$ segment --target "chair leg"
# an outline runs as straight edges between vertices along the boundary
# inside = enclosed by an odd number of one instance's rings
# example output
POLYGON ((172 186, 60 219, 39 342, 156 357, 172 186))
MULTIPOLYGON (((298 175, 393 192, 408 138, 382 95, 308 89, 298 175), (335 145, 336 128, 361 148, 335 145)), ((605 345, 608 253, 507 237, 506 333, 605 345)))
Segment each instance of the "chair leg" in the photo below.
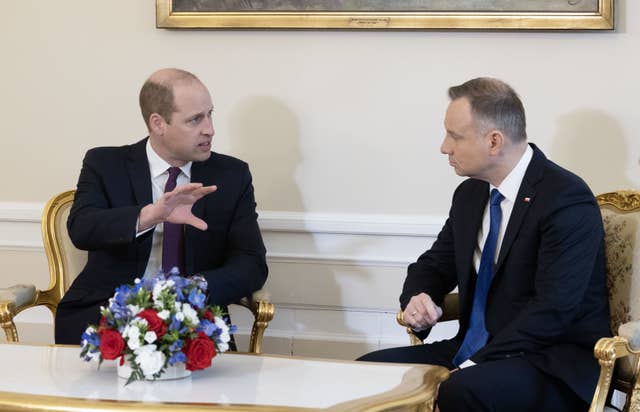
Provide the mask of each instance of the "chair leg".
POLYGON ((251 333, 249 345, 249 352, 251 353, 260 354, 262 350, 261 348, 265 329, 267 328, 269 323, 273 318, 275 309, 272 303, 260 301, 258 302, 258 307, 255 314, 255 318, 251 333))
POLYGON ((15 313, 15 306, 13 302, 2 302, 0 305, 0 326, 4 329, 6 336, 8 342, 18 342, 18 336, 17 329, 13 320, 15 313))

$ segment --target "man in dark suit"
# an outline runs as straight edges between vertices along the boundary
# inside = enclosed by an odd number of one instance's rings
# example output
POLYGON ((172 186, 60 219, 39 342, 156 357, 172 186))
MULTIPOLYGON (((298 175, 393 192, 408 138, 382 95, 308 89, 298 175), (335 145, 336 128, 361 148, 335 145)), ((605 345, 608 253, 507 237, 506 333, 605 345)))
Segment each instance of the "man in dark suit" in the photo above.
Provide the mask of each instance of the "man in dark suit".
POLYGON ((83 162, 73 206, 67 223, 70 236, 76 247, 89 251, 87 263, 59 304, 55 321, 55 343, 79 344, 82 334, 88 323, 98 323, 100 306, 105 305, 118 285, 133 282, 136 277, 152 276, 161 271, 168 272, 175 266, 185 275, 202 274, 208 282, 210 303, 224 306, 261 288, 267 278, 266 252, 258 226, 251 175, 247 164, 232 157, 210 152, 214 131, 212 121, 213 104, 208 90, 193 74, 177 69, 163 69, 153 74, 144 84, 140 93, 140 106, 149 131, 149 137, 129 146, 95 148, 88 151, 83 162))
POLYGON ((523 104, 511 87, 496 79, 478 78, 449 89, 450 102, 445 119, 446 134, 441 149, 458 175, 469 177, 455 191, 448 219, 432 247, 409 266, 400 301, 405 321, 424 338, 442 315, 441 307, 445 295, 458 286, 460 301, 460 326, 458 334, 452 339, 419 346, 382 350, 365 355, 360 360, 441 364, 454 372, 439 388, 438 402, 441 412, 474 410, 491 411, 586 411, 596 385, 599 367, 591 352, 597 339, 609 335, 609 316, 605 278, 604 233, 599 209, 592 193, 580 178, 548 160, 535 145, 527 143, 523 104))

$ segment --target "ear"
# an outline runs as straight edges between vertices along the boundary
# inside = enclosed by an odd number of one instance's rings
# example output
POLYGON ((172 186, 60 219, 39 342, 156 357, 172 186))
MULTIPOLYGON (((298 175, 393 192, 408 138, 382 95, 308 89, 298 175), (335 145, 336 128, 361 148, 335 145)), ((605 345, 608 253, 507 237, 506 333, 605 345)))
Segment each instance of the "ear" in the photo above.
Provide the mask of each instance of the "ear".
POLYGON ((158 135, 163 135, 165 132, 167 124, 163 117, 157 113, 152 113, 149 118, 149 128, 151 133, 158 135))
POLYGON ((489 131, 487 135, 488 139, 490 154, 496 155, 500 153, 503 149, 506 142, 505 140, 506 138, 502 132, 496 129, 492 129, 494 130, 489 131))

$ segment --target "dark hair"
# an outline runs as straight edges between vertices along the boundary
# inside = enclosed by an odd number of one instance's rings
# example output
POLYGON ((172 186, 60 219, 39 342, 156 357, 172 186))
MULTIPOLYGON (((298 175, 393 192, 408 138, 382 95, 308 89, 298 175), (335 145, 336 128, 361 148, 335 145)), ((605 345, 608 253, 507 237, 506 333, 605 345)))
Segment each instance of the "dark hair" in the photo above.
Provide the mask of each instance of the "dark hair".
POLYGON ((139 98, 139 102, 143 118, 148 127, 151 114, 158 113, 168 123, 170 123, 172 114, 176 111, 174 100, 173 85, 180 80, 198 80, 196 76, 186 71, 178 69, 171 69, 171 75, 166 77, 161 81, 155 80, 153 76, 146 80, 140 91, 139 98))
POLYGON ((524 107, 517 93, 507 84, 500 80, 491 78, 475 78, 457 86, 450 87, 448 91, 449 99, 454 100, 461 98, 467 98, 470 104, 472 112, 479 126, 484 129, 497 128, 510 138, 514 142, 526 140, 526 121, 524 107))

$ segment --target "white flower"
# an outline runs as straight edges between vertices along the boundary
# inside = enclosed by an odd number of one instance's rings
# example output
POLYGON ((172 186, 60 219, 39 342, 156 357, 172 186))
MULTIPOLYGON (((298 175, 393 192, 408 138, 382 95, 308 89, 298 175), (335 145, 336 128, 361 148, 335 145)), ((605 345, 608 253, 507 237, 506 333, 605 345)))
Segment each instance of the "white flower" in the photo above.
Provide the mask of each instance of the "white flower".
POLYGON ((229 327, 223 319, 219 317, 215 317, 214 319, 215 323, 216 326, 221 329, 221 332, 219 336, 219 340, 224 344, 225 344, 230 341, 229 327))
POLYGON ((218 352, 226 352, 229 348, 229 347, 228 343, 222 342, 220 344, 219 342, 217 346, 218 352))
POLYGON ((165 355, 160 351, 156 351, 156 345, 151 344, 149 345, 145 345, 140 347, 134 351, 135 358, 134 359, 135 363, 139 365, 146 379, 150 379, 161 370, 165 362, 165 355))
POLYGON ((136 318, 128 324, 125 328, 122 334, 123 338, 127 341, 127 344, 130 349, 134 351, 140 347, 141 343, 141 339, 140 326, 147 326, 148 322, 144 319, 136 318))
POLYGON ((134 317, 139 313, 142 311, 142 310, 143 309, 136 305, 128 304, 127 307, 134 317))
POLYGON ((163 320, 167 320, 170 316, 170 312, 167 310, 165 309, 158 312, 158 317, 163 320))
POLYGON ((137 325, 133 324, 128 324, 125 328, 122 334, 123 337, 127 342, 128 347, 132 350, 137 350, 140 346, 140 331, 137 325))
POLYGON ((199 320, 198 315, 195 309, 188 303, 184 303, 182 306, 182 313, 184 314, 184 318, 188 320, 189 321, 191 325, 195 326, 199 324, 199 320))
POLYGON ((170 289, 174 286, 175 282, 171 280, 166 280, 168 281, 159 281, 154 285, 152 293, 154 301, 159 302, 163 301, 161 300, 160 294, 165 290, 170 289))
POLYGON ((156 333, 152 331, 147 331, 144 337, 145 342, 150 343, 154 343, 152 342, 156 341, 157 337, 156 333))
POLYGON ((177 312, 175 316, 177 320, 181 322, 183 321, 185 317, 183 313, 181 312, 177 312))

